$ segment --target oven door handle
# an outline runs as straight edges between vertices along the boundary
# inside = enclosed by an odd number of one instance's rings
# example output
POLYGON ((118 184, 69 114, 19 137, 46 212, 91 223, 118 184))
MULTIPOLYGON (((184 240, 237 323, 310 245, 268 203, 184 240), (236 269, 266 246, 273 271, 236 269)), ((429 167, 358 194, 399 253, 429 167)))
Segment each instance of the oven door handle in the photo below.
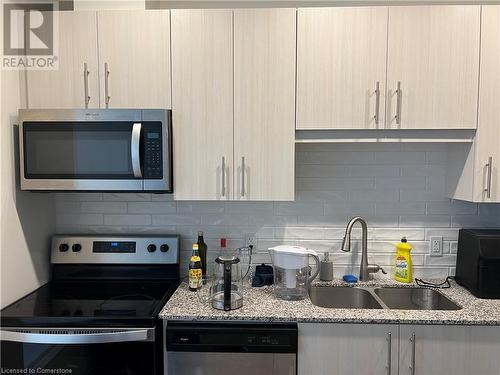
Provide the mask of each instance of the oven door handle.
POLYGON ((142 124, 140 123, 134 123, 132 128, 131 145, 130 144, 131 157, 133 173, 135 178, 142 178, 141 166, 140 159, 140 140, 142 124))
MULTIPOLYGON (((112 343, 123 342, 146 341, 150 341, 155 338, 150 336, 148 329, 142 329, 140 330, 133 330, 113 332, 85 333, 81 334, 67 333, 45 333, 23 332, 4 330, 0 330, 0 339, 3 341, 10 341, 22 343, 47 344, 93 344, 112 343)), ((60 332, 62 330, 55 330, 56 332, 60 332)))

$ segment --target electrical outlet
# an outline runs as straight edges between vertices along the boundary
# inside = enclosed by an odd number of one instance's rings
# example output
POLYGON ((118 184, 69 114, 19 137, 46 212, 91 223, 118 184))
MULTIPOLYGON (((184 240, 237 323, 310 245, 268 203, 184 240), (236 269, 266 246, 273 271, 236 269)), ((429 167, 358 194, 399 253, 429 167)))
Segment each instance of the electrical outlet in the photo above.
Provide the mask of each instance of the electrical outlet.
POLYGON ((440 257, 443 256, 443 237, 437 236, 435 237, 431 237, 430 240, 430 256, 436 257, 440 257))
POLYGON ((250 233, 245 235, 245 246, 255 246, 255 234, 252 234, 250 233))

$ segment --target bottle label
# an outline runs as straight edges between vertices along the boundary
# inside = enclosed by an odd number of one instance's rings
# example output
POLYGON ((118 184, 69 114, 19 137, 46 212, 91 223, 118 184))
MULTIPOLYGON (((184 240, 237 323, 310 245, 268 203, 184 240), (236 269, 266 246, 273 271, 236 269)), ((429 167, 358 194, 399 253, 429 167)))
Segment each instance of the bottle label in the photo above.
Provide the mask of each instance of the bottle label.
POLYGON ((403 279, 407 278, 408 274, 408 264, 407 260, 403 257, 397 257, 395 263, 395 276, 403 279))
POLYGON ((201 285, 202 277, 202 269, 189 269, 188 275, 189 277, 189 288, 193 289, 197 289, 201 285))

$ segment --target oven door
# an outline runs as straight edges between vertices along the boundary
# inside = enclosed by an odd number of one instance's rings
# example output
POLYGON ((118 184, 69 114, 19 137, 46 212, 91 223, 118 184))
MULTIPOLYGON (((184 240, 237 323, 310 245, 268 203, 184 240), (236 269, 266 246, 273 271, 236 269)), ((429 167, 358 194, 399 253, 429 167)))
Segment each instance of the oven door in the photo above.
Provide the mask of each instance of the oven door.
POLYGON ((1 344, 1 373, 48 373, 41 370, 53 371, 49 373, 80 375, 124 374, 137 375, 156 375, 157 355, 155 348, 155 328, 107 329, 67 329, 63 328, 47 329, 2 328, 0 332, 1 344))

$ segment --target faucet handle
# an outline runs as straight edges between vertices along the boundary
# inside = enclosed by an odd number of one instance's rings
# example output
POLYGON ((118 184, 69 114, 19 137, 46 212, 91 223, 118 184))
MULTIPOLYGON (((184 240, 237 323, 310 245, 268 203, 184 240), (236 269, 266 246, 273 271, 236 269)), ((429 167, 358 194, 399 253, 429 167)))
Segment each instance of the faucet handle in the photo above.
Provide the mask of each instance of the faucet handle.
POLYGON ((368 267, 368 272, 371 273, 376 273, 380 271, 384 274, 388 274, 387 273, 380 265, 376 264, 369 264, 368 267))

